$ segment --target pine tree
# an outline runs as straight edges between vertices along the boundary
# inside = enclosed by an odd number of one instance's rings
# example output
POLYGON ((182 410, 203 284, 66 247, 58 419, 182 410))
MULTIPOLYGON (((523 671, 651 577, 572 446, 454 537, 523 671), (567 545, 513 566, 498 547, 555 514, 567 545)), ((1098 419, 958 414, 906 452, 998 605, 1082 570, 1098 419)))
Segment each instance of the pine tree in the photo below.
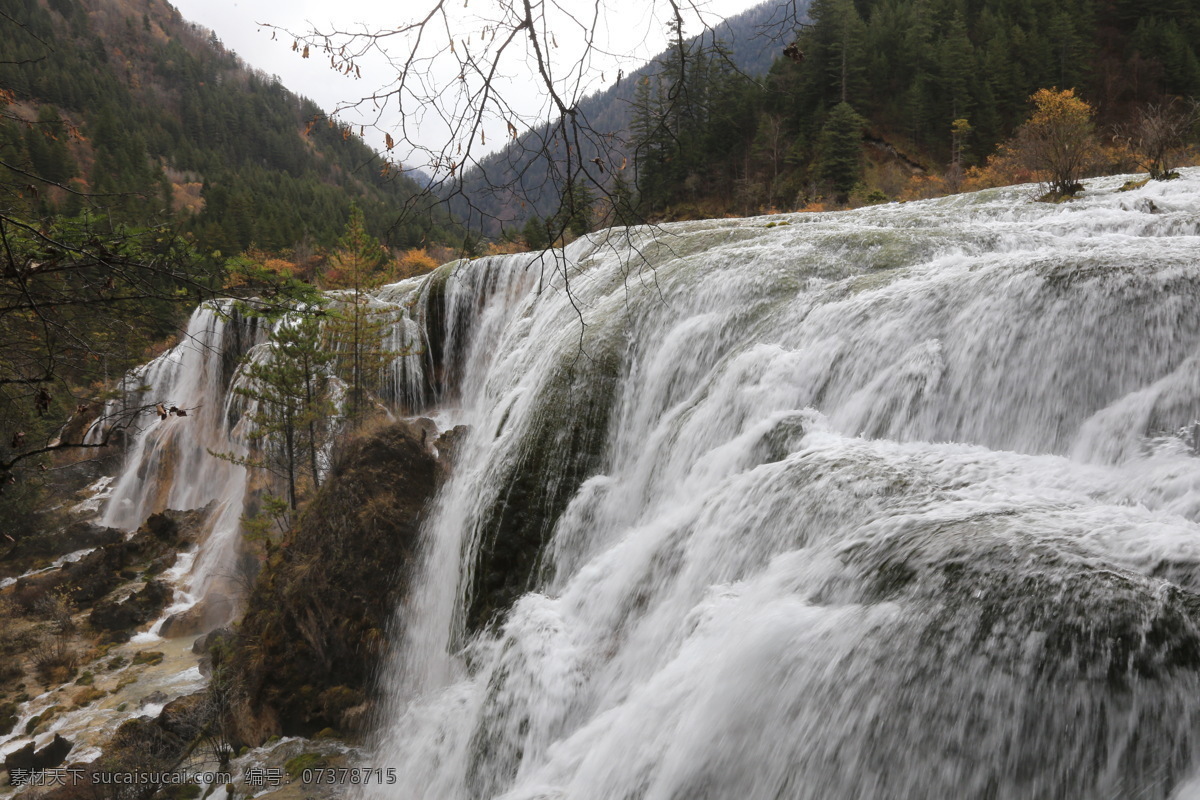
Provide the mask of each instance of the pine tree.
POLYGON ((390 311, 374 307, 370 292, 383 284, 389 276, 387 269, 388 254, 381 244, 367 232, 362 212, 356 204, 351 207, 350 216, 343 234, 330 258, 330 265, 324 276, 324 281, 330 288, 343 289, 338 298, 332 321, 328 328, 332 348, 337 352, 336 371, 347 384, 345 413, 354 425, 360 422, 370 394, 378 389, 380 375, 384 366, 394 355, 383 350, 383 337, 392 320, 390 311))
POLYGON ((822 179, 829 184, 839 202, 845 202, 860 176, 861 164, 862 132, 866 121, 848 104, 843 102, 833 108, 820 135, 818 171, 822 179))
POLYGON ((546 222, 538 216, 532 216, 526 222, 523 229, 522 234, 526 247, 531 250, 543 250, 550 246, 549 237, 547 231, 546 222))
POLYGON ((253 427, 250 439, 258 444, 258 456, 242 459, 223 454, 216 455, 252 467, 265 469, 283 478, 286 482, 288 505, 297 509, 301 471, 307 469, 313 490, 320 487, 321 453, 331 433, 330 421, 335 413, 330 384, 330 366, 334 355, 323 347, 319 319, 310 313, 285 317, 275 328, 266 347, 253 353, 243 369, 244 383, 234 391, 254 403, 249 419, 253 427))

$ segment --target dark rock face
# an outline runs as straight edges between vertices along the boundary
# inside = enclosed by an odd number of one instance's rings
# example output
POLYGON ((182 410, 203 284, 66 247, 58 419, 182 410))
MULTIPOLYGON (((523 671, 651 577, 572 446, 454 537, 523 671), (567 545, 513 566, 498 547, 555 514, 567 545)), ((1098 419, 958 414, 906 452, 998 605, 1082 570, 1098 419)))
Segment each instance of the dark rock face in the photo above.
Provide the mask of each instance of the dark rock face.
POLYGON ((172 559, 177 551, 198 539, 201 525, 207 514, 208 508, 186 512, 166 511, 150 516, 144 525, 127 541, 119 531, 101 529, 89 533, 85 529, 80 536, 91 536, 107 541, 77 562, 65 564, 58 570, 21 579, 15 588, 18 595, 40 596, 52 592, 65 592, 75 604, 82 606, 95 603, 125 581, 137 576, 137 567, 172 559))
POLYGON ((39 771, 57 767, 63 763, 73 747, 72 743, 57 733, 52 742, 40 750, 35 750, 34 742, 30 742, 23 747, 8 754, 4 762, 4 768, 10 772, 18 769, 39 771))
POLYGON ((29 536, 19 539, 0 557, 0 561, 13 563, 14 568, 23 569, 34 559, 53 559, 79 550, 113 544, 123 539, 122 533, 117 529, 101 527, 88 522, 78 522, 69 525, 60 531, 29 536))
POLYGON ((95 629, 109 632, 107 638, 111 641, 128 641, 133 629, 155 618, 171 599, 172 591, 164 582, 153 580, 145 584, 143 588, 121 602, 102 601, 95 606, 89 616, 89 624, 95 629))
POLYGON ((438 466, 420 426, 401 421, 350 443, 337 460, 329 478, 294 529, 270 555, 251 592, 234 655, 235 677, 246 690, 247 712, 241 721, 242 738, 252 743, 270 730, 262 721, 273 720, 283 734, 310 735, 325 728, 343 729, 343 716, 371 693, 370 676, 385 648, 386 630, 403 593, 408 570, 418 550, 421 515, 437 487, 438 466))
POLYGON ((583 482, 600 471, 610 416, 615 405, 620 361, 615 349, 563 367, 548 389, 542 414, 537 415, 534 428, 525 437, 524 453, 513 462, 503 484, 504 490, 497 496, 481 528, 484 533, 477 552, 467 624, 471 630, 479 630, 507 610, 517 598, 536 583, 544 548, 557 521, 583 482))
POLYGON ((18 719, 18 705, 9 701, 8 703, 0 703, 0 736, 4 736, 10 733, 15 726, 18 719))

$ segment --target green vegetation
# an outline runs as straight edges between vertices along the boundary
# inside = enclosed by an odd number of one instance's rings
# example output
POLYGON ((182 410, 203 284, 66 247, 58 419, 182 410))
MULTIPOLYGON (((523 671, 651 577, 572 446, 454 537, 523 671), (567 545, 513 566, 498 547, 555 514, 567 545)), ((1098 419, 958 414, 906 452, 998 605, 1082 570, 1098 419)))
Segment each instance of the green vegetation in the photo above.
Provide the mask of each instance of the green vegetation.
POLYGON ((274 328, 265 353, 255 353, 243 371, 248 384, 234 390, 252 402, 250 418, 253 430, 249 438, 257 443, 256 454, 248 459, 232 459, 249 466, 265 469, 285 479, 288 505, 297 509, 299 473, 305 471, 313 489, 320 487, 320 455, 332 433, 329 423, 334 411, 328 367, 334 356, 323 348, 319 318, 309 313, 298 313, 285 319, 274 328))
POLYGON ((352 199, 357 197, 370 229, 385 236, 390 247, 413 247, 431 239, 445 241, 451 234, 445 214, 400 213, 420 192, 413 182, 398 176, 346 127, 329 122, 315 104, 288 91, 274 77, 250 70, 212 34, 187 23, 168 3, 150 0, 136 24, 119 3, 101 3, 91 14, 79 0, 58 0, 46 5, 23 0, 7 11, 0 43, 0 86, 9 90, 9 107, 0 122, 0 162, 69 188, 41 187, 24 197, 29 214, 74 213, 88 204, 123 222, 163 221, 165 212, 176 212, 202 252, 231 255, 253 246, 273 251, 331 245, 349 218, 352 199))
MULTIPOLYGON (((116 0, 16 1, 0 17, 0 470, 0 517, 13 522, 6 532, 16 538, 48 526, 45 497, 70 492, 86 470, 53 472, 72 465, 116 378, 169 347, 187 311, 211 296, 282 296, 287 307, 312 296, 310 284, 337 271, 328 254, 347 225, 373 237, 386 265, 382 277, 426 271, 437 263, 426 247, 462 238, 445 213, 423 205, 417 185, 398 175, 347 128, 328 121, 313 103, 290 93, 275 78, 250 70, 211 33, 189 24, 163 0, 146 0, 135 13, 116 0)), ((304 448, 309 474, 315 474, 312 445, 304 448)), ((305 442, 320 437, 301 423, 305 442)), ((108 443, 91 436, 88 447, 108 443)))
POLYGON ((1084 174, 1145 168, 1155 177, 1167 174, 1189 138, 1194 142, 1196 117, 1185 98, 1200 96, 1200 10, 1194 4, 1032 0, 1020 3, 992 0, 964 4, 951 0, 815 0, 809 8, 811 21, 761 84, 728 69, 721 42, 676 40, 653 75, 640 79, 635 100, 636 116, 631 129, 641 214, 650 219, 760 212, 772 208, 874 202, 1025 180, 1043 180, 1056 196, 1065 193, 1084 174), (1100 147, 1092 131, 1116 133, 1110 145, 1100 147), (1069 154, 1062 144, 1077 140, 1081 147, 1069 154))
POLYGON ((341 448, 327 479, 276 547, 268 544, 267 557, 251 591, 230 664, 237 684, 245 689, 250 713, 271 721, 287 735, 310 735, 329 727, 350 734, 363 732, 365 703, 374 695, 373 671, 387 644, 385 633, 406 590, 409 569, 417 554, 420 518, 437 485, 438 466, 419 427, 401 422, 370 431, 361 430, 341 448))

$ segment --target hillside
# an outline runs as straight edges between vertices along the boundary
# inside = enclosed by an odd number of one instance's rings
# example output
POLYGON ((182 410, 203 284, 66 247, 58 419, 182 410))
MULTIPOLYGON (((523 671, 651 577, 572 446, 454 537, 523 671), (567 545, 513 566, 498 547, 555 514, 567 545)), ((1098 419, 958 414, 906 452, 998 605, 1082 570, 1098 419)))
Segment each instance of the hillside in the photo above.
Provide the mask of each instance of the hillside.
MULTIPOLYGON (((552 142, 552 126, 544 126, 523 134, 499 152, 486 158, 464 177, 461 196, 454 197, 452 206, 459 217, 494 237, 506 229, 518 228, 531 216, 549 217, 559 209, 561 182, 548 162, 538 154, 548 147, 557 163, 563 160, 562 147, 552 142)), ((728 68, 749 77, 763 77, 794 32, 791 27, 778 24, 781 17, 779 5, 770 0, 716 25, 713 30, 687 40, 689 51, 713 52, 718 44, 728 60, 728 68)), ((629 135, 637 107, 637 86, 662 70, 672 51, 667 50, 645 65, 625 75, 604 90, 581 100, 577 106, 579 118, 595 132, 592 142, 584 142, 584 162, 597 157, 618 164, 635 156, 629 135)), ((808 2, 799 3, 801 12, 808 2)))
POLYGON ((352 199, 362 207, 370 230, 392 245, 409 247, 445 236, 446 215, 410 214, 401 221, 401 212, 420 192, 412 181, 384 174, 381 160, 348 129, 324 123, 321 108, 283 87, 277 79, 249 68, 210 31, 189 23, 165 0, 9 0, 0 23, 0 82, 9 101, 0 120, 0 161, 94 196, 89 200, 60 189, 38 190, 31 213, 76 213, 86 204, 127 221, 162 220, 167 212, 178 218, 205 252, 235 253, 252 245, 269 250, 332 244, 347 222, 352 199))
MULTIPOLYGON (((1072 90, 1090 112, 1096 139, 1086 172, 1101 175, 1146 168, 1131 131, 1151 109, 1168 106, 1184 115, 1200 92, 1200 12, 1194 4, 1164 0, 1149 2, 980 0, 964 4, 948 0, 815 0, 806 7, 808 22, 782 38, 796 37, 796 53, 785 57, 782 43, 730 49, 734 65, 745 51, 774 58, 764 79, 750 80, 753 69, 734 70, 717 52, 721 34, 674 48, 609 90, 578 105, 581 116, 600 136, 616 131, 609 153, 583 146, 570 211, 557 211, 566 185, 565 152, 548 127, 527 135, 477 170, 467 181, 471 221, 494 233, 535 213, 575 232, 625 219, 681 219, 914 198, 975 187, 1036 180, 1036 170, 994 158, 1031 113, 1031 95, 1043 89, 1072 90), (595 157, 626 168, 601 172, 587 164, 595 157), (537 161, 531 154, 544 151, 553 159, 537 161)), ((760 26, 776 7, 769 3, 730 22, 741 32, 760 26)))
POLYGON ((708 82, 710 96, 736 95, 737 101, 725 100, 733 115, 700 106, 657 119, 658 126, 638 142, 643 157, 637 166, 643 214, 710 214, 845 203, 852 195, 861 203, 956 191, 973 166, 997 174, 983 175, 978 186, 1035 179, 1035 172, 1004 170, 990 160, 1031 114, 1031 95, 1043 89, 1073 90, 1091 114, 1088 128, 1096 132, 1086 171, 1093 175, 1146 168, 1128 127, 1151 109, 1184 98, 1175 108, 1186 109, 1200 92, 1200 13, 1194 4, 1164 0, 1144 3, 1092 0, 1007 2, 1003 0, 913 2, 909 0, 815 0, 808 9, 812 22, 796 41, 801 57, 777 59, 764 86, 731 86, 723 78, 708 82), (722 180, 712 180, 716 163, 722 180))

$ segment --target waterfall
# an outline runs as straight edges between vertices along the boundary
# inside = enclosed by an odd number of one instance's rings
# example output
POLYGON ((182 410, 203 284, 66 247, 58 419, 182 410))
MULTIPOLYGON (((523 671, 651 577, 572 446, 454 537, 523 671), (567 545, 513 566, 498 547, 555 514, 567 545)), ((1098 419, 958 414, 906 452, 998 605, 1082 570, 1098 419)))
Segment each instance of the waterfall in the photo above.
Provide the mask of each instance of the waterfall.
POLYGON ((125 464, 99 522, 105 525, 134 531, 151 514, 168 509, 193 509, 215 504, 207 519, 208 534, 191 569, 188 593, 198 600, 215 580, 232 576, 248 475, 244 466, 211 455, 222 452, 244 457, 247 443, 245 400, 230 390, 240 358, 260 341, 263 333, 253 319, 243 318, 230 306, 205 305, 196 309, 179 344, 123 378, 121 396, 107 405, 104 417, 127 425, 125 464), (170 415, 161 420, 156 405, 186 409, 187 417, 170 415))
POLYGON ((1171 797, 1191 781, 1200 745, 1200 465, 1185 431, 1200 415, 1200 170, 1122 193, 1122 177, 1093 180, 1081 200, 1056 206, 1031 202, 1028 186, 838 213, 695 222, 597 233, 556 252, 488 258, 439 271, 436 310, 423 333, 442 377, 425 379, 438 413, 472 429, 426 525, 426 549, 399 617, 398 645, 385 677, 390 708, 369 763, 397 769, 398 785, 360 787, 360 797, 502 800, 1171 797))

